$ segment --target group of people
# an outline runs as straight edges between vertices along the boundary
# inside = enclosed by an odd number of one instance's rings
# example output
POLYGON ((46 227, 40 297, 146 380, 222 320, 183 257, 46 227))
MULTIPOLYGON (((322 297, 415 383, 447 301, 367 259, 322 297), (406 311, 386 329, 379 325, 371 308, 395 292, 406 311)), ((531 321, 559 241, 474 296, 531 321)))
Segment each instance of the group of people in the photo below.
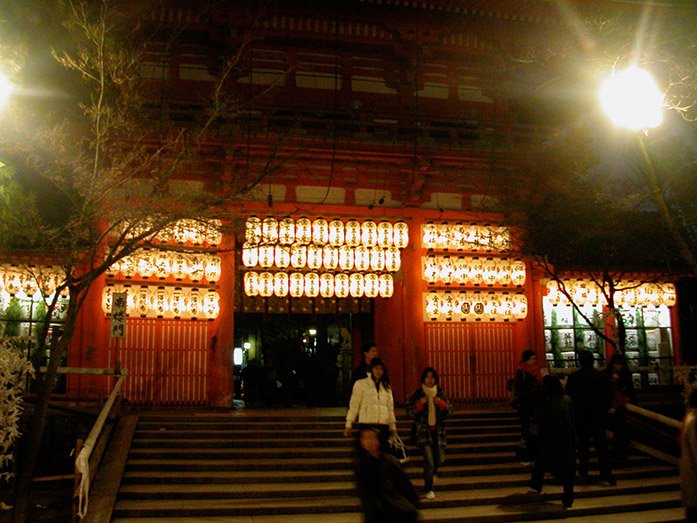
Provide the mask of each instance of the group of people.
MULTIPOLYGON (((397 459, 385 451, 396 436, 396 421, 390 381, 385 363, 378 355, 377 347, 372 343, 366 343, 362 349, 363 360, 354 372, 354 381, 343 435, 350 438, 355 422, 358 428, 356 470, 356 481, 363 511, 367 522, 411 522, 417 520, 419 496, 397 459)), ((445 436, 445 422, 450 406, 444 391, 439 386, 439 377, 435 368, 429 367, 422 372, 419 388, 411 395, 407 410, 413 421, 410 441, 423 453, 424 498, 429 499, 435 498, 433 487, 438 469, 444 459, 446 443, 445 436)))

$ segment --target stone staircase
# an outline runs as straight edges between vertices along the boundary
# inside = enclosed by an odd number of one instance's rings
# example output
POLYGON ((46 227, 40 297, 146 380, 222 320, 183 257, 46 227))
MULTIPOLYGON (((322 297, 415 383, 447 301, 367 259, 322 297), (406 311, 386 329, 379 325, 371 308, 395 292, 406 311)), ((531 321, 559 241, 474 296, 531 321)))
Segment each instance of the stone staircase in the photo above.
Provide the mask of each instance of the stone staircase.
MULTIPOLYGON (((352 472, 353 441, 342 438, 343 409, 297 409, 280 411, 238 411, 227 414, 199 412, 140 415, 113 514, 113 522, 156 521, 199 522, 317 522, 356 523, 362 520, 352 472)), ((437 499, 421 501, 423 521, 531 521, 542 520, 655 522, 682 520, 677 467, 636 451, 622 468, 616 469, 617 486, 604 488, 591 483, 576 486, 576 501, 571 509, 563 509, 559 500, 561 487, 548 480, 542 495, 527 494, 530 469, 515 460, 514 451, 520 429, 512 411, 459 410, 449 421, 447 462, 442 466, 436 486, 437 499)), ((410 461, 404 466, 418 489, 422 488, 420 456, 411 448, 410 461)), ((404 440, 409 432, 409 423, 402 415, 398 429, 404 440)))

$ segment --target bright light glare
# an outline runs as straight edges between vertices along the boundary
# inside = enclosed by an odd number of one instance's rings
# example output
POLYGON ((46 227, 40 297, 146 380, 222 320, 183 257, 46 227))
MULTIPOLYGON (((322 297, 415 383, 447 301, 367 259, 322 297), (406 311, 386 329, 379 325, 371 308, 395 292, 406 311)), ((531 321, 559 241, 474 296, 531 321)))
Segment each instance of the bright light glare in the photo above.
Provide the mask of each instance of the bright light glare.
POLYGON ((663 97, 652 77, 646 70, 633 66, 625 70, 614 74, 602 84, 599 95, 602 108, 616 125, 634 130, 648 129, 658 126, 662 121, 663 97))
POLYGON ((7 77, 0 72, 0 108, 4 105, 8 98, 12 90, 12 85, 7 77))

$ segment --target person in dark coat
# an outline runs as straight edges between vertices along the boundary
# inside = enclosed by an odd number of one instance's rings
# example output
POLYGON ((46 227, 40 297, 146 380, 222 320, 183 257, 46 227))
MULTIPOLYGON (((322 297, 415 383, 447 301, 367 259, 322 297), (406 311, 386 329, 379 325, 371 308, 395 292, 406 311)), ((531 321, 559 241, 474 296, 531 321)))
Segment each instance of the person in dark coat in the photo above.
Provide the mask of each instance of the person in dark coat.
POLYGON ((538 493, 542 492, 543 480, 545 472, 550 472, 561 481, 563 486, 562 503, 564 507, 571 507, 574 500, 575 461, 574 430, 574 419, 571 399, 564 392, 559 377, 552 375, 546 375, 543 380, 543 388, 542 395, 533 413, 533 418, 538 434, 538 447, 529 488, 538 493))
POLYGON ((513 378, 513 390, 515 406, 518 411, 521 428, 521 436, 517 453, 520 460, 526 462, 530 461, 534 455, 534 443, 530 433, 531 415, 540 396, 542 381, 542 373, 537 364, 535 351, 531 349, 526 349, 522 353, 520 362, 513 378))
POLYGON ((629 438, 626 419, 626 405, 630 403, 635 404, 637 399, 632 376, 627 363, 626 357, 620 353, 615 353, 610 359, 604 372, 611 389, 611 399, 608 412, 607 421, 608 427, 613 434, 610 444, 610 455, 619 461, 625 460, 629 452, 629 438))
POLYGON ((409 416, 413 418, 412 434, 413 444, 421 450, 423 457, 424 494, 427 499, 435 498, 433 487, 434 477, 445 457, 446 439, 445 421, 449 412, 449 403, 446 395, 439 385, 439 377, 437 371, 431 367, 427 367, 421 374, 421 385, 410 397, 407 409, 409 416))
POLYGON ((590 447, 591 439, 596 452, 601 483, 615 485, 615 480, 612 473, 610 457, 605 429, 605 416, 610 405, 611 393, 609 382, 602 373, 594 368, 594 355, 589 351, 583 350, 578 353, 580 369, 569 375, 566 385, 566 390, 573 403, 578 444, 579 468, 579 475, 585 479, 588 474, 590 447))
POLYGON ((365 523, 412 523, 417 521, 419 516, 418 501, 418 495, 411 482, 395 457, 383 452, 378 433, 375 429, 368 427, 362 427, 359 432, 358 439, 358 455, 355 466, 355 477, 365 523))
POLYGON ((352 373, 352 379, 351 386, 353 387, 356 381, 366 378, 370 373, 370 364, 372 360, 378 356, 378 349, 374 341, 369 341, 362 344, 361 349, 361 361, 352 373))

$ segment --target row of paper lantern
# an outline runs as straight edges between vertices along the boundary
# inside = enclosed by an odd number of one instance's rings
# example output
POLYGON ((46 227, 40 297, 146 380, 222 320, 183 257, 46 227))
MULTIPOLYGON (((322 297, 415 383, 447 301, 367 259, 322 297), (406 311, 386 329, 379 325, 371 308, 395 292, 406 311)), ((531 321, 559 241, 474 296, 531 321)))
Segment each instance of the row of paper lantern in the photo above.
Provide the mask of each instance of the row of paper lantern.
POLYGON ((251 271, 244 274, 244 291, 247 296, 308 297, 313 298, 319 296, 326 298, 336 297, 341 298, 352 297, 357 298, 364 297, 373 298, 379 296, 385 298, 392 297, 394 290, 394 282, 391 274, 361 273, 322 273, 312 272, 306 273, 294 272, 290 273, 282 272, 260 272, 251 271))
POLYGON ((151 249, 141 249, 132 255, 125 257, 108 268, 107 275, 114 277, 119 274, 125 278, 132 278, 137 275, 144 279, 155 277, 162 279, 172 277, 178 280, 188 278, 192 281, 199 281, 205 278, 209 282, 217 282, 221 273, 221 260, 219 256, 206 253, 185 253, 162 251, 151 249))
POLYGON ((290 245, 294 244, 305 245, 313 244, 319 246, 329 245, 335 247, 346 245, 350 247, 357 247, 361 245, 368 247, 378 246, 384 248, 395 247, 401 249, 407 247, 409 240, 409 233, 407 224, 401 221, 394 223, 383 221, 377 223, 372 220, 367 220, 361 223, 355 220, 350 220, 345 223, 338 219, 328 221, 321 217, 313 220, 304 217, 296 220, 286 217, 279 220, 274 217, 267 217, 263 219, 253 216, 246 220, 245 235, 245 241, 251 246, 263 244, 271 244, 290 245))
POLYGON ((476 252, 491 251, 503 252, 511 249, 511 241, 510 230, 506 227, 456 223, 443 223, 439 224, 429 223, 422 225, 422 247, 427 249, 442 250, 460 250, 476 252))
MULTIPOLYGON (((155 235, 154 240, 163 243, 172 243, 200 245, 206 244, 213 245, 219 245, 222 240, 222 235, 221 228, 223 223, 219 220, 213 220, 201 221, 190 219, 184 219, 178 221, 171 226, 160 231, 155 235)), ((148 230, 150 226, 145 222, 141 225, 133 226, 127 231, 125 237, 129 239, 139 236, 148 230)))
MULTIPOLYGON (((676 290, 674 285, 669 283, 641 283, 625 282, 622 286, 629 287, 614 292, 614 301, 616 306, 639 306, 643 307, 650 306, 657 307, 663 305, 674 306, 676 302, 676 290)), ((605 296, 596 283, 589 280, 573 279, 564 281, 564 286, 576 305, 590 305, 606 304, 605 296)), ((570 303, 566 296, 560 289, 557 281, 551 280, 547 283, 547 291, 546 300, 553 305, 570 303)))
MULTIPOLYGON (((65 282, 65 273, 59 266, 28 266, 24 267, 16 265, 2 264, 0 267, 0 292, 5 292, 10 295, 14 296, 38 299, 42 297, 48 297, 54 294, 57 287, 61 284, 65 282)), ((68 295, 67 288, 60 293, 64 296, 68 295)))
POLYGON ((401 266, 401 254, 399 248, 395 247, 383 248, 378 246, 368 247, 361 245, 353 248, 343 244, 340 248, 328 245, 321 247, 314 244, 306 245, 295 244, 290 246, 282 245, 267 245, 255 246, 245 243, 242 253, 242 260, 244 265, 249 268, 259 267, 264 268, 276 267, 280 269, 291 267, 298 269, 308 268, 312 270, 317 270, 321 268, 331 271, 338 269, 345 271, 354 270, 360 272, 370 271, 379 272, 385 271, 392 272, 398 271, 401 266))
POLYGON ((113 293, 127 292, 127 316, 174 318, 216 319, 220 310, 220 297, 216 289, 205 289, 178 287, 150 286, 146 285, 133 287, 120 285, 108 285, 103 289, 102 302, 103 311, 107 314, 111 313, 113 293))
POLYGON ((518 321, 526 318, 528 309, 527 300, 524 294, 520 293, 492 292, 452 292, 430 292, 424 294, 424 321, 488 321, 495 322, 518 321))
POLYGON ((447 284, 454 284, 463 286, 472 285, 506 286, 510 285, 521 286, 525 284, 526 278, 526 267, 524 262, 518 259, 498 258, 486 258, 462 256, 456 258, 448 256, 428 256, 422 258, 423 279, 430 284, 442 283, 447 284))

